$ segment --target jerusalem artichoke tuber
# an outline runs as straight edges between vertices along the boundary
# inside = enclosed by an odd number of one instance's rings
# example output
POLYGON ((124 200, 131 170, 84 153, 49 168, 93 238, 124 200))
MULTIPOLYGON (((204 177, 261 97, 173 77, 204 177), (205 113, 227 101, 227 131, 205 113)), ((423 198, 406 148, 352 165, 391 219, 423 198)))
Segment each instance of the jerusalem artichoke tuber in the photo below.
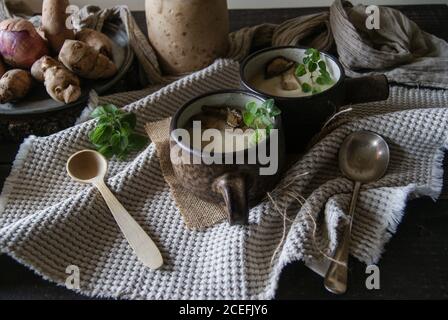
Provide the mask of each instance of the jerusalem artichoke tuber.
POLYGON ((68 13, 66 12, 69 5, 69 0, 44 0, 42 8, 42 29, 45 34, 45 38, 49 41, 50 46, 56 54, 60 51, 66 39, 74 39, 74 30, 67 28, 67 19, 69 19, 68 13))
POLYGON ((81 95, 80 81, 77 76, 63 66, 63 64, 56 60, 48 56, 44 56, 33 64, 31 71, 32 74, 35 79, 40 82, 44 82, 47 92, 53 99, 67 104, 76 101, 81 95))
POLYGON ((117 68, 113 62, 108 57, 101 53, 100 53, 90 46, 80 41, 72 40, 66 40, 59 54, 59 60, 64 64, 66 68, 83 78, 92 79, 103 79, 112 77, 113 75, 117 73, 117 68))
POLYGON ((14 69, 5 73, 0 80, 0 103, 6 103, 14 100, 18 100, 26 96, 30 90, 32 86, 32 77, 30 72, 19 69, 14 69))
POLYGON ((111 40, 104 34, 95 30, 87 28, 77 32, 75 36, 76 40, 80 41, 85 43, 106 56, 111 59, 113 57, 112 52, 113 44, 111 40))

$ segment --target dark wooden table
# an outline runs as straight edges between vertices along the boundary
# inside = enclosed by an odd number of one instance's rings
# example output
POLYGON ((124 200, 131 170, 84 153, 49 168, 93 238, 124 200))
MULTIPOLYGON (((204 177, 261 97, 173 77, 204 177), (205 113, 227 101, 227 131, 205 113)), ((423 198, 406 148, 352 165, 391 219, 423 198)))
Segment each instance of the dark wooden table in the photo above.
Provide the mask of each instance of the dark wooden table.
MULTIPOLYGON (((426 198, 410 201, 406 209, 406 214, 396 234, 386 247, 386 251, 379 264, 381 275, 381 290, 367 290, 365 286, 366 273, 364 265, 352 259, 350 263, 349 293, 341 297, 333 296, 324 290, 321 278, 308 269, 301 263, 293 263, 285 268, 280 280, 277 298, 283 299, 448 299, 448 200, 440 200, 436 203, 426 198)), ((5 255, 0 255, 0 299, 84 299, 84 297, 45 281, 5 255)), ((420 6, 400 6, 396 7, 413 20, 424 30, 448 41, 448 5, 422 5, 420 6)), ((230 11, 232 30, 265 22, 279 23, 285 20, 297 16, 327 10, 326 8, 297 8, 299 9, 235 10, 230 11)), ((0 141, 0 189, 9 173, 18 148, 18 144, 8 144, 0 141)), ((143 30, 145 25, 143 12, 136 12, 135 17, 143 30)))

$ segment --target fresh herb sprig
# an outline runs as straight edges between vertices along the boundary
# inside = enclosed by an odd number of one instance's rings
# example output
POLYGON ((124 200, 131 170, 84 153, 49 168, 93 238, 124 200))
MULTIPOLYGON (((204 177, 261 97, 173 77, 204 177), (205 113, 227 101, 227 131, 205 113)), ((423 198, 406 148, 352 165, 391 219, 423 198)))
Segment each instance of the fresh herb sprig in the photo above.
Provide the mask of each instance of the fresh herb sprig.
POLYGON ((265 130, 266 134, 269 135, 271 130, 274 128, 275 122, 274 118, 282 113, 276 106, 273 99, 270 99, 260 104, 254 101, 248 102, 245 107, 245 111, 243 113, 243 121, 246 126, 255 130, 253 138, 255 143, 260 142, 262 137, 262 131, 260 130, 265 130))
POLYGON ((302 91, 306 93, 312 92, 312 94, 320 93, 320 88, 315 85, 330 85, 334 82, 327 68, 326 62, 322 60, 319 50, 312 48, 308 48, 305 53, 306 55, 303 59, 303 63, 298 64, 295 71, 295 75, 299 78, 303 76, 309 72, 310 76, 311 84, 304 82, 301 83, 302 91), (318 75, 315 74, 318 70, 318 75))
POLYGON ((139 151, 147 145, 148 139, 144 136, 139 135, 134 132, 136 125, 136 115, 119 109, 115 105, 107 104, 109 105, 99 106, 92 112, 91 117, 98 119, 97 125, 89 134, 89 138, 91 142, 101 154, 108 158, 115 156, 121 160, 125 159, 128 154, 133 151, 139 151))

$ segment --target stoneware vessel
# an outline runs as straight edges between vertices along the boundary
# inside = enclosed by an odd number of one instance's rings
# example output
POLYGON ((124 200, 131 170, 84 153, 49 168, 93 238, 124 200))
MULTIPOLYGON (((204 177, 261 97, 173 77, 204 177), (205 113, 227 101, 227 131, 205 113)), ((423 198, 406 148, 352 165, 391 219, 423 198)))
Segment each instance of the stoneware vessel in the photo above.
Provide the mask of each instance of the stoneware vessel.
POLYGON ((243 87, 257 94, 275 99, 277 105, 282 111, 283 124, 285 131, 286 147, 288 152, 299 152, 304 151, 311 140, 322 128, 328 119, 337 112, 345 105, 384 100, 389 97, 389 87, 387 79, 384 75, 350 79, 346 78, 343 67, 335 57, 321 51, 321 57, 326 63, 328 68, 331 72, 335 81, 334 85, 330 88, 314 95, 298 97, 283 97, 266 94, 253 86, 250 81, 257 73, 264 72, 266 64, 275 57, 282 56, 301 63, 305 55, 306 48, 291 46, 284 47, 272 47, 255 52, 244 60, 240 68, 241 79, 243 87))
POLYGON ((249 164, 247 160, 249 152, 253 152, 254 147, 229 153, 214 154, 214 158, 218 157, 223 160, 221 164, 216 163, 208 164, 210 159, 205 155, 201 155, 200 150, 195 149, 182 141, 176 133, 176 129, 185 128, 192 116, 202 112, 202 106, 220 107, 224 105, 243 110, 246 104, 251 101, 262 103, 267 100, 253 93, 237 90, 225 90, 212 92, 195 98, 179 109, 172 119, 170 128, 171 134, 170 140, 171 154, 173 155, 173 147, 182 151, 184 157, 188 158, 187 163, 176 163, 171 156, 174 171, 177 178, 187 190, 191 191, 198 197, 208 202, 216 203, 225 207, 230 224, 248 224, 249 208, 259 202, 276 183, 280 176, 284 161, 284 139, 280 116, 275 117, 275 126, 278 130, 273 138, 274 133, 261 143, 266 143, 267 150, 271 150, 270 157, 277 157, 279 167, 273 175, 260 175, 260 168, 268 166, 265 164, 261 164, 258 158, 255 163, 249 164), (243 164, 236 164, 236 159, 243 156, 245 160, 243 164), (277 153, 270 148, 274 142, 277 146, 277 153), (233 164, 229 164, 227 159, 232 159, 233 164))
POLYGON ((199 70, 211 64, 216 58, 225 56, 228 49, 229 18, 228 17, 227 0, 146 0, 146 16, 149 40, 157 52, 164 73, 175 75, 199 70))

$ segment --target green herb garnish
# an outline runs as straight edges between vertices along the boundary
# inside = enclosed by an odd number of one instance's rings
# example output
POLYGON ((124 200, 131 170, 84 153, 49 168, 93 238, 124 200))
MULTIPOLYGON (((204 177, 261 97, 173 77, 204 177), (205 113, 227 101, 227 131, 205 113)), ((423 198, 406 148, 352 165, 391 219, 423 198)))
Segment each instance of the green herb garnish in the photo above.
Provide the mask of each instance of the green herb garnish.
POLYGON ((132 151, 139 151, 147 145, 148 141, 147 137, 139 135, 134 132, 136 125, 136 115, 119 109, 115 105, 107 104, 109 105, 99 106, 92 112, 91 117, 98 119, 97 125, 89 134, 89 138, 91 142, 101 154, 108 158, 115 156, 122 160, 132 151))
POLYGON ((316 49, 310 48, 305 51, 306 56, 303 59, 303 63, 299 63, 296 68, 295 74, 298 78, 303 76, 309 72, 310 74, 311 84, 304 82, 301 83, 302 91, 305 93, 310 93, 315 94, 321 92, 320 88, 314 85, 316 84, 321 85, 330 85, 334 83, 333 79, 327 69, 327 66, 325 61, 321 59, 320 52, 316 49))
POLYGON ((263 134, 261 130, 265 130, 266 134, 269 135, 271 130, 274 128, 275 122, 274 118, 279 115, 280 115, 281 111, 276 107, 273 99, 269 99, 261 104, 259 104, 253 101, 246 104, 245 112, 244 110, 243 115, 243 120, 246 126, 255 130, 253 137, 255 143, 262 141, 263 134))

